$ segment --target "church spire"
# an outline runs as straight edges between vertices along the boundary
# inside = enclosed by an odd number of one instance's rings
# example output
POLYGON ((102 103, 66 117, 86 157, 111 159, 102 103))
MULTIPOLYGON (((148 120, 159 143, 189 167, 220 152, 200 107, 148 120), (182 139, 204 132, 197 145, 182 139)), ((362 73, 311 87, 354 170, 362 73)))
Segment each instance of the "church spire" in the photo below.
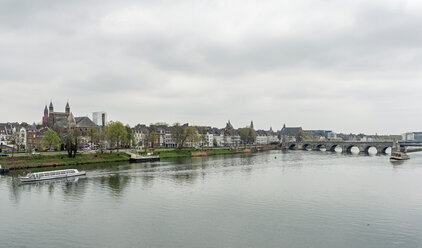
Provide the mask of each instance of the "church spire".
POLYGON ((70 107, 68 101, 67 102, 67 103, 65 107, 65 111, 67 115, 68 114, 70 113, 70 107))
POLYGON ((54 112, 54 108, 53 105, 52 100, 50 100, 49 109, 50 113, 54 112))

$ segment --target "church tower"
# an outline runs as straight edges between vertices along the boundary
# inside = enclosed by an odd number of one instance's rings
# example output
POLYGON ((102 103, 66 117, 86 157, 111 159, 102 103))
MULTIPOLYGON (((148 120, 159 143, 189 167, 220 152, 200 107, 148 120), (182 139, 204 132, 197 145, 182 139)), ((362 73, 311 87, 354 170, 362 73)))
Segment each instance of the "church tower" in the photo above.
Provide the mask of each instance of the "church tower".
POLYGON ((54 108, 51 100, 50 102, 49 108, 49 112, 51 115, 54 111, 54 108))
POLYGON ((65 112, 68 116, 70 113, 70 107, 68 101, 65 107, 65 112))
POLYGON ((49 115, 48 119, 49 127, 53 127, 54 123, 54 108, 52 102, 53 101, 50 101, 49 108, 49 115))
POLYGON ((47 126, 48 124, 48 109, 46 104, 44 110, 44 115, 42 119, 42 124, 43 126, 47 126))

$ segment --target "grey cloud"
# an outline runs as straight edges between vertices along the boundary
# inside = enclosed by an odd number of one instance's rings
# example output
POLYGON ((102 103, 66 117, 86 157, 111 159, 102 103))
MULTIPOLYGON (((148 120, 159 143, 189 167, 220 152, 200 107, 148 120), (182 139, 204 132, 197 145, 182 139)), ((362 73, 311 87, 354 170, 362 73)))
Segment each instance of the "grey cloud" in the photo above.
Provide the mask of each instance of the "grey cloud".
POLYGON ((422 89, 420 82, 422 31, 420 27, 421 19, 418 10, 422 7, 415 2, 375 1, 267 1, 263 2, 245 1, 125 1, 2 1, 0 11, 0 34, 4 39, 0 40, 0 87, 9 92, 2 100, 9 102, 15 99, 32 99, 19 102, 19 110, 8 110, 1 115, 1 121, 24 120, 28 122, 38 121, 45 102, 52 98, 62 102, 69 98, 74 112, 83 114, 105 109, 113 119, 119 119, 126 123, 166 121, 170 123, 184 121, 221 126, 229 119, 243 127, 253 118, 260 128, 279 128, 285 122, 312 128, 325 128, 337 131, 377 132, 380 125, 391 116, 390 111, 412 111, 402 117, 403 128, 393 121, 380 131, 396 133, 419 128, 421 111, 414 107, 422 103, 418 94, 422 89), (350 115, 369 121, 354 125, 347 120, 350 115))

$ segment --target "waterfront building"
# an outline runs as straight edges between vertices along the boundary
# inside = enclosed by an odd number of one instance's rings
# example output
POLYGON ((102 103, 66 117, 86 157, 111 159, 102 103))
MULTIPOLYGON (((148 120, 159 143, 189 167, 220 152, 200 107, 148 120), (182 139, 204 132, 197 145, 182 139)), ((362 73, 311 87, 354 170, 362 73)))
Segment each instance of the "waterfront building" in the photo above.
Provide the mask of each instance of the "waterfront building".
POLYGON ((279 133, 282 138, 282 142, 296 141, 300 141, 301 140, 301 136, 303 132, 303 129, 300 127, 286 127, 286 125, 284 123, 282 130, 279 131, 279 133))
POLYGON ((14 148, 17 150, 22 150, 26 149, 27 145, 27 129, 29 126, 27 123, 23 122, 21 123, 16 122, 12 123, 0 123, 0 146, 4 147, 3 148, 3 149, 10 150, 14 148))
POLYGON ((335 132, 329 131, 328 131, 326 135, 326 138, 329 140, 333 140, 337 139, 337 134, 335 132))
POLYGON ((257 130, 256 132, 257 136, 256 137, 256 142, 254 142, 258 145, 267 145, 268 143, 268 136, 266 131, 262 130, 257 130))
POLYGON ((85 116, 79 117, 74 117, 73 113, 71 112, 69 102, 67 102, 65 108, 65 112, 55 112, 54 107, 52 101, 50 101, 49 108, 47 112, 44 108, 43 124, 48 123, 46 126, 53 129, 57 131, 64 131, 70 128, 76 128, 81 131, 83 135, 86 135, 88 129, 92 127, 98 127, 98 125, 92 121, 89 117, 85 116))
POLYGON ((402 140, 405 141, 422 141, 422 132, 410 132, 402 134, 402 140))
POLYGON ((8 144, 9 139, 9 135, 13 134, 12 133, 12 130, 9 124, 10 123, 0 123, 0 146, 7 146, 8 144))
POLYGON ((303 132, 311 132, 313 136, 315 139, 326 140, 332 140, 337 138, 337 136, 333 131, 329 130, 307 130, 303 132))
POLYGON ((150 134, 149 129, 146 125, 142 124, 138 124, 133 128, 132 128, 135 141, 137 145, 138 146, 143 147, 147 145, 147 144, 144 143, 148 140, 149 132, 150 134))

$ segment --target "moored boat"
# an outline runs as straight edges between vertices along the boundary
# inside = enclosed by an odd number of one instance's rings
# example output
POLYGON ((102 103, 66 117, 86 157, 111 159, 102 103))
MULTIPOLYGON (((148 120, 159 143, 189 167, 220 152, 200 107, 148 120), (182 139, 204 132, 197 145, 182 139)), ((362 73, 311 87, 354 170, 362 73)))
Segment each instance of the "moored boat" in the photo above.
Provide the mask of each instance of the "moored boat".
POLYGON ((151 162, 160 161, 160 157, 158 156, 140 156, 136 154, 131 154, 130 160, 130 163, 134 163, 151 162))
POLYGON ((23 177, 19 177, 20 182, 30 182, 46 180, 64 178, 87 175, 85 171, 79 171, 76 169, 67 169, 65 170, 59 170, 42 172, 30 173, 23 177))
POLYGON ((411 158, 405 153, 403 152, 393 152, 390 157, 390 160, 407 160, 411 158))

